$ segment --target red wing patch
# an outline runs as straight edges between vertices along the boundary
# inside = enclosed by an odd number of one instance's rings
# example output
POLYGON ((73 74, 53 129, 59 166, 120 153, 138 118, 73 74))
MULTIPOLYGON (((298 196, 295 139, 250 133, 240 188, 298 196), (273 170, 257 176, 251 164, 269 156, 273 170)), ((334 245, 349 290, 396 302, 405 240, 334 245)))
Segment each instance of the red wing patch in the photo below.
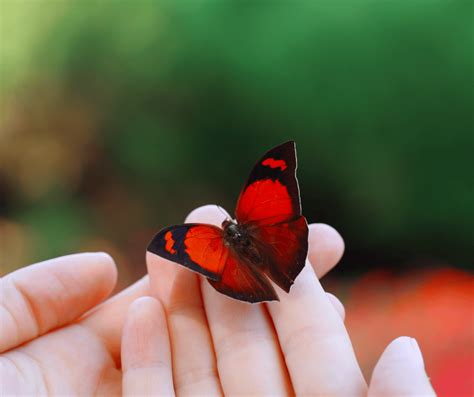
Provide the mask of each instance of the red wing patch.
POLYGON ((209 225, 196 225, 188 230, 185 236, 184 245, 185 243, 185 251, 191 260, 207 270, 217 274, 222 273, 227 253, 227 249, 223 243, 222 233, 221 230, 217 233, 214 227, 209 227, 209 225))
POLYGON ((147 250, 164 258, 180 264, 209 278, 215 280, 219 280, 226 262, 228 253, 228 249, 224 242, 222 234, 222 229, 212 225, 200 224, 185 224, 168 227, 164 229, 157 234, 150 243, 147 250))
POLYGON ((208 280, 211 285, 218 291, 232 298, 241 300, 253 303, 257 302, 279 300, 277 295, 273 287, 264 275, 257 269, 251 265, 236 257, 233 253, 229 253, 220 281, 208 280))
POLYGON ((265 166, 269 166, 271 168, 280 168, 283 172, 287 167, 287 165, 285 161, 283 160, 276 160, 272 158, 266 158, 261 164, 265 166))
POLYGON ((265 221, 265 223, 279 223, 290 219, 294 217, 293 207, 291 198, 286 187, 277 180, 266 179, 264 180, 256 181, 249 185, 240 196, 236 212, 236 216, 240 223, 265 221))

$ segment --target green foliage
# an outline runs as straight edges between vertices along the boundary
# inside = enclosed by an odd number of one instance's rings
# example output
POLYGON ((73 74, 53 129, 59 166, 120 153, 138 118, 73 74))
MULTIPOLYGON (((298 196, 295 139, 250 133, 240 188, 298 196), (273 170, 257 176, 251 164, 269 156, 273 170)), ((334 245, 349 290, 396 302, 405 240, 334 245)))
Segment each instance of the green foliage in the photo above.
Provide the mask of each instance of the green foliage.
POLYGON ((45 260, 49 258, 73 253, 80 249, 83 241, 92 231, 93 218, 89 212, 78 203, 71 200, 62 200, 52 199, 31 208, 25 208, 17 218, 24 224, 28 226, 29 232, 35 236, 32 241, 33 249, 37 260, 45 260))
MULTIPOLYGON (((378 2, 368 0, 356 2, 302 1, 247 2, 221 1, 56 2, 22 5, 10 1, 7 11, 11 27, 27 16, 23 37, 9 37, 21 47, 2 68, 4 76, 16 76, 7 87, 11 92, 33 80, 53 80, 62 85, 64 96, 78 95, 97 109, 101 122, 95 139, 108 166, 103 183, 119 183, 146 208, 141 221, 148 228, 179 222, 187 211, 207 198, 231 207, 252 164, 263 151, 287 139, 297 140, 304 211, 310 221, 333 223, 348 241, 348 252, 380 252, 385 260, 427 255, 468 265, 473 237, 469 233, 474 221, 474 193, 472 188, 473 106, 472 2, 440 0, 378 2)), ((94 197, 80 196, 86 203, 94 197)))

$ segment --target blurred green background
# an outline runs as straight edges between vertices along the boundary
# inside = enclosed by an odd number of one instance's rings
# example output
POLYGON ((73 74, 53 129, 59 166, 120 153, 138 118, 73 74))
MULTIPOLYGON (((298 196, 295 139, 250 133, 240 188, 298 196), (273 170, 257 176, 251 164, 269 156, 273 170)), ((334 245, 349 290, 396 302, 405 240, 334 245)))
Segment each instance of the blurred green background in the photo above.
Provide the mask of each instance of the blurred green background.
POLYGON ((472 226, 474 222, 474 196, 472 170, 473 136, 473 2, 448 0, 372 1, 133 1, 43 1, 1 0, 0 260, 3 273, 34 261, 81 250, 105 250, 112 253, 121 267, 122 284, 144 272, 144 250, 152 235, 163 226, 181 222, 189 211, 200 205, 217 202, 232 212, 241 187, 256 159, 268 149, 291 138, 297 142, 303 210, 310 222, 326 222, 337 228, 346 240, 346 253, 338 274, 357 274, 372 268, 414 269, 446 263, 472 269, 472 226))

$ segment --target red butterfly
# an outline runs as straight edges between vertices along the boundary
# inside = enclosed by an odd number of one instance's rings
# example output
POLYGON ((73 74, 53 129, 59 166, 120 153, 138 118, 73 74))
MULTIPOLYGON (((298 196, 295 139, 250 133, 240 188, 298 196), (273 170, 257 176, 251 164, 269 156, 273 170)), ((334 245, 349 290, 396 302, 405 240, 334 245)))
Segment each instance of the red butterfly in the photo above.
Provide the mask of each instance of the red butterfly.
POLYGON ((230 297, 252 303, 279 299, 267 276, 281 288, 288 292, 295 279, 304 267, 308 248, 308 228, 306 220, 301 214, 301 206, 296 171, 297 164, 295 143, 290 141, 271 149, 255 165, 240 194, 235 213, 236 220, 225 220, 222 224, 222 228, 207 224, 185 224, 167 227, 160 231, 149 244, 148 251, 187 267, 207 277, 210 284, 218 291, 230 297))

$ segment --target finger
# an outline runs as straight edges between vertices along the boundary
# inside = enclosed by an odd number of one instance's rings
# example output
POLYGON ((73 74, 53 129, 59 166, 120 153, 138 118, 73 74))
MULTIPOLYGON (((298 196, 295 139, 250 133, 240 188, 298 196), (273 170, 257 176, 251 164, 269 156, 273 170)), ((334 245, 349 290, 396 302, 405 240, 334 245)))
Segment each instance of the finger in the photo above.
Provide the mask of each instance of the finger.
POLYGON ((170 334, 173 363, 173 375, 176 394, 181 395, 218 395, 222 394, 220 383, 218 378, 214 351, 207 321, 202 302, 199 280, 196 274, 172 262, 151 253, 147 253, 147 262, 152 294, 162 302, 167 316, 168 327, 170 334))
POLYGON ((34 390, 42 390, 42 386, 52 394, 63 395, 120 395, 122 383, 122 374, 120 369, 120 343, 123 325, 129 305, 137 298, 149 294, 148 277, 144 277, 131 286, 95 308, 84 315, 78 322, 51 332, 3 355, 13 365, 19 379, 23 379, 24 375, 23 369, 29 367, 38 368, 38 379, 34 390))
POLYGON ((369 388, 368 396, 372 397, 385 396, 425 396, 427 397, 436 395, 430 383, 427 375, 425 371, 423 358, 418 345, 415 339, 407 337, 399 337, 390 343, 381 356, 374 369, 369 388))
POLYGON ((340 395, 361 396, 366 394, 366 386, 360 369, 356 360, 352 346, 340 316, 334 308, 311 267, 308 263, 296 280, 289 294, 279 293, 280 302, 271 302, 267 304, 271 316, 276 330, 293 386, 297 395, 340 395))
POLYGON ((308 258, 314 269, 314 270, 319 279, 328 272, 338 263, 342 256, 344 251, 344 241, 338 232, 330 226, 325 224, 320 223, 318 224, 309 224, 309 243, 308 258))
POLYGON ((165 314, 161 305, 156 299, 149 297, 143 297, 136 300, 130 305, 123 329, 122 346, 123 396, 132 396, 174 395, 172 374, 170 345, 165 314))
POLYGON ((131 303, 140 297, 149 295, 149 278, 146 276, 141 279, 105 302, 87 314, 80 320, 80 324, 86 327, 101 339, 117 365, 120 363, 120 353, 122 330, 128 309, 131 303))
POLYGON ((341 301, 334 295, 330 293, 326 293, 327 296, 334 309, 336 310, 343 322, 345 319, 345 310, 343 305, 341 301))
MULTIPOLYGON (((263 305, 252 305, 230 299, 214 290, 203 277, 201 286, 206 313, 216 355, 219 377, 225 395, 286 395, 292 392, 286 369, 273 328, 263 305)), ((194 210, 186 221, 213 224, 219 227, 226 216, 215 206, 209 205, 194 210)))
POLYGON ((49 395, 66 396, 119 395, 121 387, 121 372, 116 367, 100 339, 85 328, 74 323, 57 329, 18 347, 10 350, 0 355, 0 385, 0 395, 49 395), (8 391, 8 385, 15 387, 16 393, 2 393, 5 382, 8 391), (3 368, 6 364, 10 370, 6 373, 9 377, 4 377, 3 368))
POLYGON ((115 264, 110 256, 104 253, 85 253, 61 257, 43 262, 20 269, 0 279, 0 339, 0 352, 7 350, 63 325, 70 323, 92 307, 96 305, 108 296, 115 286, 117 274, 115 264))

